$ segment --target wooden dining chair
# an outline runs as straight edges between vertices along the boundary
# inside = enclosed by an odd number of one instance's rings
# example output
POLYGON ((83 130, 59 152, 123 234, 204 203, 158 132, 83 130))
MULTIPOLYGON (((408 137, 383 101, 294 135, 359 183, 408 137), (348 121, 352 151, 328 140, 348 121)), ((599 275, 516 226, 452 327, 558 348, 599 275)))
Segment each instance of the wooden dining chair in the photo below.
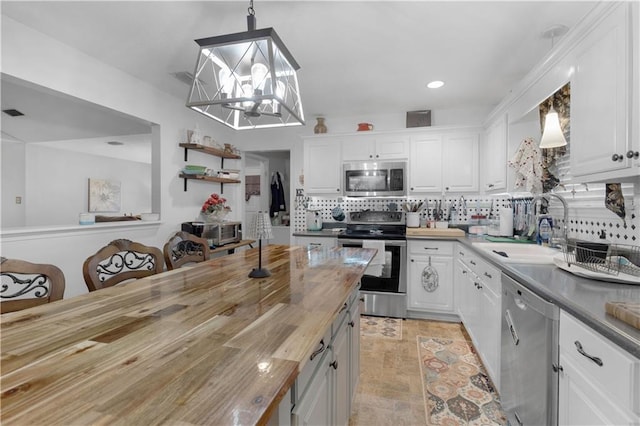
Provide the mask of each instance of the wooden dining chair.
POLYGON ((210 253, 210 249, 207 240, 183 231, 179 231, 172 236, 164 246, 163 250, 165 262, 169 270, 177 269, 188 263, 192 263, 201 262, 209 259, 210 253))
POLYGON ((63 299, 65 287, 65 278, 63 272, 56 266, 49 264, 38 264, 16 259, 9 259, 0 257, 0 313, 5 313, 17 311, 31 307, 36 306, 63 299))
POLYGON ((83 265, 83 276, 89 291, 94 291, 115 285, 125 281, 147 277, 163 271, 164 265, 162 251, 155 247, 145 245, 125 239, 118 239, 111 242, 86 259, 83 265))

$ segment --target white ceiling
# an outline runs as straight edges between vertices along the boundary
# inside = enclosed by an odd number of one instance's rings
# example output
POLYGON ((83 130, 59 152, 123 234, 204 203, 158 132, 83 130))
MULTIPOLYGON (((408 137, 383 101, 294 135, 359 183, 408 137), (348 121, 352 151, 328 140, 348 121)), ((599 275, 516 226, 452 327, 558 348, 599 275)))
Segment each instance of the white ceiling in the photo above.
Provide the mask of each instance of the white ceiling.
MULTIPOLYGON (((544 31, 557 24, 573 27, 593 6, 594 2, 572 1, 303 1, 254 0, 258 28, 273 27, 301 66, 299 77, 305 114, 310 124, 317 115, 375 115, 425 109, 492 108, 502 100, 522 77, 552 49, 552 41, 541 36, 544 31), (434 79, 444 80, 447 84, 439 90, 429 90, 424 85, 434 79)), ((68 1, 10 1, 2 0, 2 14, 42 32, 160 88, 186 101, 188 86, 173 77, 173 73, 193 70, 197 52, 195 39, 246 30, 247 1, 68 1)))

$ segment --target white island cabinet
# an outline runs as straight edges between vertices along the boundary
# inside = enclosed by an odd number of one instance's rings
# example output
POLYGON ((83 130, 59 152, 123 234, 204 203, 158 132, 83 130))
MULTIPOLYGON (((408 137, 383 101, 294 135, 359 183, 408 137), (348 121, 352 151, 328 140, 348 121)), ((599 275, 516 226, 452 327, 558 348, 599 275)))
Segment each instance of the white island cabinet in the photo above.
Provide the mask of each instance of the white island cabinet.
POLYGON ((559 342, 560 346, 559 373, 559 425, 640 425, 640 361, 568 313, 561 310, 559 342))
POLYGON ((330 425, 347 426, 352 408, 359 375, 359 355, 360 350, 359 341, 359 318, 360 314, 359 305, 359 291, 355 290, 345 303, 337 318, 318 345, 317 349, 296 380, 292 399, 293 405, 291 418, 293 426, 330 425))

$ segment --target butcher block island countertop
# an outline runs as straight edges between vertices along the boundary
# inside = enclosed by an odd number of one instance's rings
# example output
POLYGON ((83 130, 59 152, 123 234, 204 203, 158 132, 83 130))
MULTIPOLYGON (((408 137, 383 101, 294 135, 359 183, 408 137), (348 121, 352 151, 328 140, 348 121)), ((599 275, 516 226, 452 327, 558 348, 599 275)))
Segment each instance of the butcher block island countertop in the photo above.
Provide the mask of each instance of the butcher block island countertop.
POLYGON ((376 250, 356 248, 308 249, 297 246, 269 245, 263 248, 263 266, 271 270, 271 277, 261 279, 247 278, 248 273, 258 264, 257 248, 84 295, 1 316, 1 424, 45 424, 49 425, 94 424, 150 425, 159 423, 189 425, 265 424, 354 289, 376 250))

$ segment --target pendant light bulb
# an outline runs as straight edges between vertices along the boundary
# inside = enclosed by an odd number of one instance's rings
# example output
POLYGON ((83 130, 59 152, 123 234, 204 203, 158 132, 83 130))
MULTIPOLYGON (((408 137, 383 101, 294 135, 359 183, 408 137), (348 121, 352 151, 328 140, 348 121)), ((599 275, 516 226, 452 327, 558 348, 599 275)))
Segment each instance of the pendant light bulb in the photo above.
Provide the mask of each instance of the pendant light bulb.
POLYGON ((233 97, 234 79, 231 72, 228 68, 221 68, 219 72, 219 78, 221 89, 221 96, 224 98, 228 98, 233 97))
POLYGON ((552 106, 545 118, 545 124, 543 134, 540 143, 540 148, 554 148, 568 145, 567 143, 560 126, 559 118, 557 113, 552 106))
POLYGON ((266 81, 266 77, 269 71, 265 65, 261 63, 254 63, 251 67, 251 82, 254 92, 259 90, 261 95, 263 91, 266 81))

